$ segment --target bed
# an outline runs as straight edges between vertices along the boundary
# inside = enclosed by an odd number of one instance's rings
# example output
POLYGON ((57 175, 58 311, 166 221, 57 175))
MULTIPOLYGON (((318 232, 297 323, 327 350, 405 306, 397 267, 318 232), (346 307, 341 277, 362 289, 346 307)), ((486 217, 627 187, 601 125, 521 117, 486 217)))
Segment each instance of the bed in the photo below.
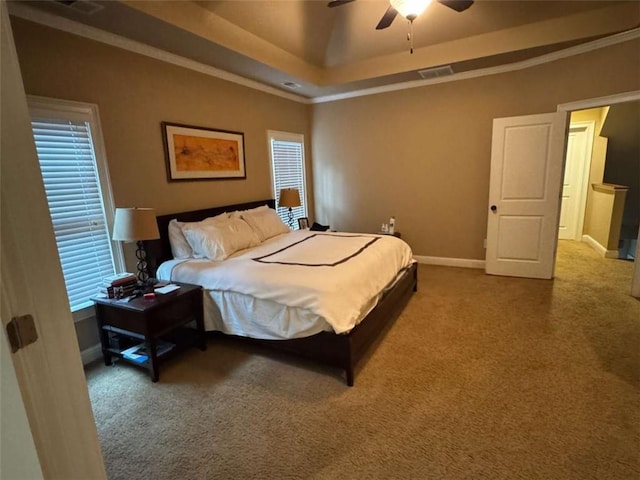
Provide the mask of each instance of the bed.
POLYGON ((417 287, 417 268, 414 260, 406 258, 407 246, 399 239, 377 235, 296 231, 276 236, 251 249, 243 250, 220 262, 212 262, 205 259, 174 260, 168 234, 170 222, 175 219, 181 222, 196 222, 230 212, 245 211, 266 205, 273 210, 274 199, 257 201, 165 215, 157 217, 161 239, 145 242, 148 267, 151 273, 159 278, 203 285, 205 292, 205 322, 207 330, 263 345, 343 369, 349 386, 354 385, 354 368, 393 322, 417 287), (337 302, 321 303, 308 292, 324 283, 319 274, 306 274, 298 279, 294 291, 288 291, 275 284, 272 289, 263 271, 293 272, 304 269, 313 272, 328 271, 326 267, 338 265, 344 270, 346 264, 365 264, 379 250, 392 247, 394 242, 403 244, 401 258, 382 262, 375 270, 386 270, 391 277, 376 286, 372 276, 363 274, 362 281, 346 280, 356 287, 353 294, 334 297, 337 302), (370 295, 369 301, 355 309, 343 301, 358 295, 370 295), (269 322, 259 322, 262 316, 270 318, 269 322), (275 317, 283 318, 283 322, 272 322, 275 317), (322 245, 331 244, 326 254, 322 245), (242 314, 243 304, 248 310, 242 314))

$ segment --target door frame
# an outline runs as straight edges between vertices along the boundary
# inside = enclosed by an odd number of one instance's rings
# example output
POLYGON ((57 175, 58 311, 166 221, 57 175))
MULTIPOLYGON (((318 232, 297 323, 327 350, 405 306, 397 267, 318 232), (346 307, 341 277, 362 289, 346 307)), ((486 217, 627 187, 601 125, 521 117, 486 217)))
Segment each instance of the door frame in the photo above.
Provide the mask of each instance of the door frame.
MULTIPOLYGON (((580 100, 557 105, 557 111, 563 111, 569 113, 573 111, 606 106, 634 101, 640 101, 640 90, 636 90, 613 95, 580 100)), ((631 288, 631 294, 636 297, 640 297, 640 269, 638 266, 637 254, 634 263, 634 270, 631 288)), ((640 253, 640 231, 639 233, 636 254, 640 253)), ((564 165, 561 173, 564 177, 564 165)))
MULTIPOLYGON (((595 121, 591 120, 590 121, 570 122, 568 136, 572 128, 586 128, 587 142, 585 153, 582 159, 582 175, 579 181, 578 215, 578 219, 573 240, 581 240, 584 227, 584 219, 585 213, 590 170, 594 138, 595 134, 595 121)), ((566 157, 563 167, 563 176, 566 168, 566 157)), ((567 152, 565 150, 565 157, 567 152)))

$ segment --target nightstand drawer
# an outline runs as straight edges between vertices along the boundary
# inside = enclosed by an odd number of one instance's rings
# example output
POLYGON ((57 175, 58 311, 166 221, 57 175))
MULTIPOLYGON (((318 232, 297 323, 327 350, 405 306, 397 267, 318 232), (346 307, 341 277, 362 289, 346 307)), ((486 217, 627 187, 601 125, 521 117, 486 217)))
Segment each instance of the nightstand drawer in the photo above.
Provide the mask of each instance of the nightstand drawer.
POLYGON ((162 335, 167 331, 184 324, 195 320, 198 313, 197 309, 201 307, 202 302, 200 293, 200 300, 195 296, 184 298, 166 305, 161 309, 157 309, 147 314, 150 316, 148 323, 149 329, 149 334, 154 335, 162 335))

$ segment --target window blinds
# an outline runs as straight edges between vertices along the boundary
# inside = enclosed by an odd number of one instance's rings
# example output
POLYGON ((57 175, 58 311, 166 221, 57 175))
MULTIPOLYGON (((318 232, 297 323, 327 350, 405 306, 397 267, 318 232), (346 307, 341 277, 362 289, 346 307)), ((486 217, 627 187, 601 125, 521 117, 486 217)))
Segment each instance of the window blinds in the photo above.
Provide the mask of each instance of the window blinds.
MULTIPOLYGON (((271 139, 272 164, 274 181, 274 188, 277 201, 279 198, 279 193, 282 188, 297 188, 300 194, 301 206, 292 208, 294 218, 307 217, 304 165, 304 143, 301 135, 299 141, 292 141, 291 139, 283 140, 274 135, 271 139)), ((285 224, 288 224, 288 208, 284 208, 277 207, 278 214, 285 224)), ((297 224, 293 226, 297 228, 297 224)))
POLYGON ((71 310, 76 311, 91 305, 90 297, 96 294, 103 278, 115 273, 113 257, 105 215, 90 127, 88 121, 59 119, 32 119, 32 127, 51 217, 71 310))

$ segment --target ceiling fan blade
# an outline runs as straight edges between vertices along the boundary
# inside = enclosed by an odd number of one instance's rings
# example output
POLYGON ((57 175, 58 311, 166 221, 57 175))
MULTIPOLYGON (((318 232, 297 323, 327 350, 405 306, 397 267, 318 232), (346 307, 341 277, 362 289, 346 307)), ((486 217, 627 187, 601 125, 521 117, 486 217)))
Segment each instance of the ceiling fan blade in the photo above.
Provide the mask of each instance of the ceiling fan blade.
POLYGON ((336 7, 349 3, 353 2, 355 0, 332 0, 326 5, 330 8, 336 7))
POLYGON ((438 0, 438 2, 458 12, 461 12, 469 8, 474 2, 473 0, 438 0))
POLYGON ((398 13, 395 7, 389 6, 387 10, 381 19, 376 27, 377 30, 388 28, 392 23, 398 13))

